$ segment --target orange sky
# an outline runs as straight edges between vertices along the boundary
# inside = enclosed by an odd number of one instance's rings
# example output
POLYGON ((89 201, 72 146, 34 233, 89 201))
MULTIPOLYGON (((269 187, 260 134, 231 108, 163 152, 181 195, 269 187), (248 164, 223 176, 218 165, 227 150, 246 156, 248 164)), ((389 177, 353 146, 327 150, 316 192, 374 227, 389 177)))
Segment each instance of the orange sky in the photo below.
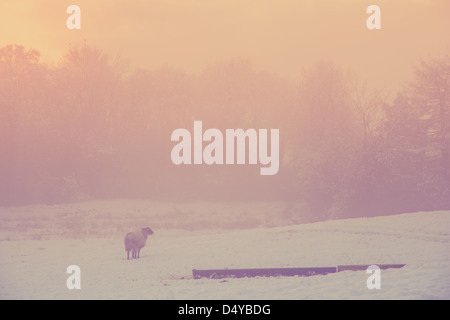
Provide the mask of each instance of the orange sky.
POLYGON ((106 1, 78 0, 73 1, 51 0, 0 0, 0 47, 13 42, 41 51, 44 61, 53 62, 66 51, 70 43, 79 43, 84 40, 105 50, 112 56, 119 54, 130 61, 131 65, 153 69, 162 65, 176 67, 196 73, 210 63, 233 57, 248 59, 258 67, 284 76, 296 78, 304 68, 321 59, 333 60, 339 66, 350 69, 369 82, 383 87, 394 88, 411 76, 412 67, 421 57, 428 58, 450 52, 450 0, 315 0, 152 0, 110 0, 106 1), (71 3, 81 6, 82 30, 69 31, 66 27, 66 9, 71 3), (374 3, 381 7, 382 30, 369 31, 366 27, 366 7, 374 3))

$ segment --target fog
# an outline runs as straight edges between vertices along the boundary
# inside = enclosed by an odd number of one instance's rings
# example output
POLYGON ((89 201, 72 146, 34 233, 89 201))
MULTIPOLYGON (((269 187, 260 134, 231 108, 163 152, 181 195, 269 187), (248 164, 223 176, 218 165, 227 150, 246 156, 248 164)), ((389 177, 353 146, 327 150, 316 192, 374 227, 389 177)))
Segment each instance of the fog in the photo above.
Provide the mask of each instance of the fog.
POLYGON ((33 0, 18 1, 4 0, 0 5, 0 40, 2 44, 15 43, 38 49, 43 55, 43 60, 50 63, 55 62, 70 45, 86 41, 97 46, 111 54, 127 58, 132 66, 153 69, 163 65, 181 69, 190 73, 199 73, 209 64, 234 57, 251 61, 256 67, 296 80, 304 68, 319 60, 332 60, 344 68, 360 74, 376 86, 398 89, 402 82, 412 75, 411 69, 419 58, 428 58, 446 53, 450 48, 448 15, 450 4, 445 0, 428 0, 366 1, 354 0, 320 1, 289 0, 285 1, 221 0, 212 1, 204 0, 126 1, 122 0, 106 1, 75 1, 81 7, 82 29, 75 31, 68 30, 65 25, 67 3, 63 1, 33 0), (366 27, 366 7, 371 4, 380 5, 382 18, 382 29, 371 33, 366 27))
POLYGON ((76 1, 81 9, 81 30, 68 30, 65 24, 67 3, 50 1, 6 1, 0 3, 0 128, 1 176, 0 205, 54 204, 88 200, 133 198, 169 201, 281 201, 298 208, 292 215, 308 213, 310 220, 376 215, 423 210, 449 209, 450 205, 450 114, 449 81, 450 23, 447 17, 450 7, 448 1, 378 1, 381 11, 382 30, 368 30, 366 25, 368 1, 192 1, 76 1), (260 165, 175 165, 171 160, 171 133, 180 127, 193 132, 195 120, 202 121, 205 129, 279 129, 279 169, 275 175, 263 176, 259 174, 260 165))

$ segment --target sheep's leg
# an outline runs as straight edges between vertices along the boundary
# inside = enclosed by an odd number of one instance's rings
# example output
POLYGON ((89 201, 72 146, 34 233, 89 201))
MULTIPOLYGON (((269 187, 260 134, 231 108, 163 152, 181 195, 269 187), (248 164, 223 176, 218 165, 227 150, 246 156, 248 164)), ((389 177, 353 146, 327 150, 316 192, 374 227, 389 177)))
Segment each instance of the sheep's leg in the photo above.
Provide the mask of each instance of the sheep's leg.
POLYGON ((127 250, 127 260, 129 260, 129 250, 127 250))

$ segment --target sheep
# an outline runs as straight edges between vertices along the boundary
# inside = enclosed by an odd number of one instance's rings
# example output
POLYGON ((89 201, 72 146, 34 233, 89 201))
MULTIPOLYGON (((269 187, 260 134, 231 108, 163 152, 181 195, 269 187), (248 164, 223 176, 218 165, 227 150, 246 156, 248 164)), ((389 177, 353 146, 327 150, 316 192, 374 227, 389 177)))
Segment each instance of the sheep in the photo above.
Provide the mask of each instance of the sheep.
POLYGON ((126 234, 124 241, 125 247, 125 251, 127 251, 127 260, 129 260, 129 252, 132 251, 132 259, 139 259, 139 255, 140 251, 145 245, 148 235, 152 235, 153 233, 152 229, 148 227, 144 228, 142 228, 140 232, 133 233, 131 232, 126 234))

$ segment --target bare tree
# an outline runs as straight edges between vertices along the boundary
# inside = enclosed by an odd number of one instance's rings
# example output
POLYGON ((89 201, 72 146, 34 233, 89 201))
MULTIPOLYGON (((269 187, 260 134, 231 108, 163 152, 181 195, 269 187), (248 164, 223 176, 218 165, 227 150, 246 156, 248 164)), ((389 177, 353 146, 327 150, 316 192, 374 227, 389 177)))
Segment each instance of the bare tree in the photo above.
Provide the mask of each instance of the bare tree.
POLYGON ((427 125, 425 134, 428 138, 430 145, 437 146, 440 153, 442 166, 446 168, 447 174, 450 174, 449 158, 450 152, 450 55, 445 56, 447 57, 434 59, 427 61, 422 61, 420 66, 416 70, 416 75, 415 80, 410 87, 410 94, 412 103, 418 108, 422 119, 427 125))
POLYGON ((374 136, 379 125, 382 121, 384 117, 383 107, 385 98, 383 95, 381 90, 377 90, 369 91, 368 87, 366 82, 361 82, 356 78, 352 81, 351 88, 351 96, 354 113, 363 131, 363 152, 367 154, 370 139, 374 136))

